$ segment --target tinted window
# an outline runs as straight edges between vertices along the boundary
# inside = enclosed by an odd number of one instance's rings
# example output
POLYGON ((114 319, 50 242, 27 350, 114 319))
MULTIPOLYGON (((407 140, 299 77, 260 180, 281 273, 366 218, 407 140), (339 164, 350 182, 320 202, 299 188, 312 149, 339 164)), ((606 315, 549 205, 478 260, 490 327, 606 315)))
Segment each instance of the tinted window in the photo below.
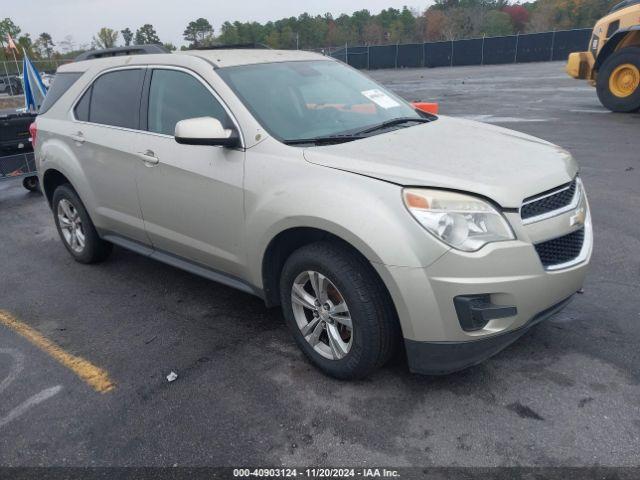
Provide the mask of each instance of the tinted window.
POLYGON ((76 105, 74 112, 76 119, 82 121, 89 121, 89 108, 91 97, 91 93, 92 89, 90 87, 85 93, 81 99, 76 105))
POLYGON ((175 126, 178 121, 186 119, 208 116, 216 118, 225 126, 229 125, 228 117, 223 107, 207 89, 193 76, 183 72, 171 70, 154 70, 152 78, 149 96, 148 123, 149 131, 170 135, 174 136, 175 126))
POLYGON ((144 70, 134 69, 126 69, 113 72, 102 75, 93 83, 89 112, 89 118, 92 123, 137 129, 139 124, 139 113, 142 84, 144 77, 144 70))
POLYGON ((55 76, 51 85, 39 110, 39 114, 42 114, 49 110, 60 98, 82 75, 82 73, 57 73, 55 76))

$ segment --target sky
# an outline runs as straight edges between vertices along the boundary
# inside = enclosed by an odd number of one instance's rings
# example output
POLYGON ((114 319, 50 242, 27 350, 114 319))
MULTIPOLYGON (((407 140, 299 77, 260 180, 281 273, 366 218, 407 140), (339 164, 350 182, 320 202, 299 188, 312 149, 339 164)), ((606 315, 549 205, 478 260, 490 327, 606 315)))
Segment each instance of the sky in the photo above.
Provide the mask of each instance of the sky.
POLYGON ((200 17, 208 19, 218 35, 222 22, 227 21, 253 21, 264 22, 297 15, 304 12, 314 15, 330 12, 336 17, 342 13, 349 13, 366 8, 374 14, 387 7, 401 8, 405 5, 422 11, 432 1, 426 0, 329 0, 318 1, 292 0, 273 0, 269 1, 253 0, 92 0, 0 0, 0 18, 9 17, 25 32, 29 32, 34 40, 42 32, 50 33, 55 44, 69 34, 76 44, 89 44, 92 38, 102 26, 120 30, 128 27, 133 31, 145 23, 153 24, 161 41, 170 42, 177 46, 184 44, 182 33, 189 22, 200 17))

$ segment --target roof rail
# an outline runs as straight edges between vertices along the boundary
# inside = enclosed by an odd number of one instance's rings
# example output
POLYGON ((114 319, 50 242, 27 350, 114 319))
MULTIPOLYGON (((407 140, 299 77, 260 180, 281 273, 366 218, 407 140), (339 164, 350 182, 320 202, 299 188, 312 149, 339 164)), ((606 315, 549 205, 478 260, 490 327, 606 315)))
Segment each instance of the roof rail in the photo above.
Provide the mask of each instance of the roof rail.
POLYGON ((271 49, 271 47, 261 43, 245 43, 243 44, 218 44, 209 46, 197 47, 191 48, 191 50, 211 50, 234 49, 271 49))
POLYGON ((76 57, 74 61, 80 61, 107 57, 146 54, 154 54, 171 53, 161 45, 155 44, 150 44, 148 45, 135 45, 88 51, 83 53, 76 57))
POLYGON ((611 13, 636 4, 640 4, 640 0, 625 0, 617 4, 611 9, 609 13, 611 13))

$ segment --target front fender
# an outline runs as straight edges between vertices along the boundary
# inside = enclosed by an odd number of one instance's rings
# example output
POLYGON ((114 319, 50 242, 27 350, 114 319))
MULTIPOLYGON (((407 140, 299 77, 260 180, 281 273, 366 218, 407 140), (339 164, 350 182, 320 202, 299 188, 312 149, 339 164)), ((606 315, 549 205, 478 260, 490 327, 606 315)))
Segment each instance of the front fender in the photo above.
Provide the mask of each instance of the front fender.
POLYGON ((636 25, 631 27, 622 29, 617 31, 606 43, 599 52, 594 65, 594 70, 598 71, 599 69, 609 57, 613 53, 614 53, 619 45, 626 37, 629 33, 633 32, 640 31, 640 25, 636 25))
POLYGON ((414 267, 428 266, 449 249, 426 232, 411 216, 404 206, 401 197, 401 187, 382 181, 309 163, 305 161, 295 162, 276 159, 253 159, 248 155, 245 179, 246 244, 248 273, 253 284, 262 287, 262 267, 264 255, 271 241, 280 233, 291 228, 308 227, 328 232, 350 244, 374 264, 414 267), (276 162, 290 164, 274 166, 276 162))

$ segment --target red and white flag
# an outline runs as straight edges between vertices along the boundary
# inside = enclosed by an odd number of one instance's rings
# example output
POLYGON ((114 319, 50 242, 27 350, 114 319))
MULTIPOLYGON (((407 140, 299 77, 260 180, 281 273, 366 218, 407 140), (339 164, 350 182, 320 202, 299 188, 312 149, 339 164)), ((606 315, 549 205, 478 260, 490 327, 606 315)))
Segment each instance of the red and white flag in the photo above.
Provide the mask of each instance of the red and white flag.
POLYGON ((9 49, 18 50, 10 34, 7 34, 8 40, 8 47, 9 49))

